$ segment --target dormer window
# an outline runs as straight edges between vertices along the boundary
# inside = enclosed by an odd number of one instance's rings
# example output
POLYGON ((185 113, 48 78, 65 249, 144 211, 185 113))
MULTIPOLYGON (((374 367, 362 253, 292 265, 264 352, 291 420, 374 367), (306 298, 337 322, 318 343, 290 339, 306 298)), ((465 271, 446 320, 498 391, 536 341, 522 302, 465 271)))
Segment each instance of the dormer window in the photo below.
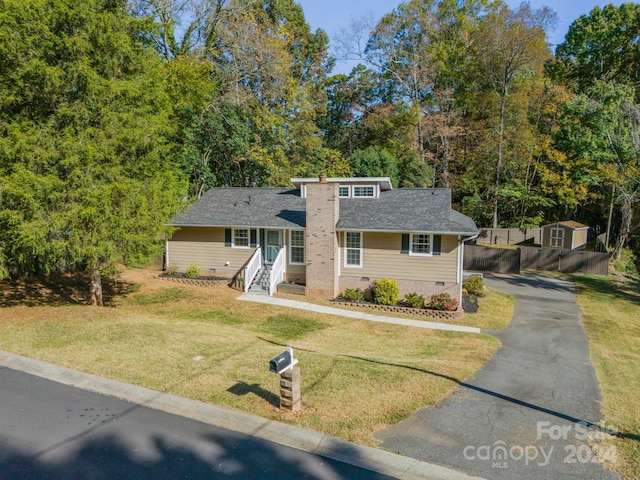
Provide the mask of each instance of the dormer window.
POLYGON ((391 179, 388 177, 364 177, 342 178, 328 178, 323 176, 320 178, 292 178, 291 181, 299 191, 302 198, 307 198, 307 189, 309 185, 321 183, 326 184, 338 184, 338 194, 339 198, 379 198, 382 192, 392 190, 391 179))
POLYGON ((374 186, 355 186, 355 185, 351 188, 353 188, 353 196, 354 198, 361 197, 367 197, 371 198, 375 196, 375 191, 374 186))

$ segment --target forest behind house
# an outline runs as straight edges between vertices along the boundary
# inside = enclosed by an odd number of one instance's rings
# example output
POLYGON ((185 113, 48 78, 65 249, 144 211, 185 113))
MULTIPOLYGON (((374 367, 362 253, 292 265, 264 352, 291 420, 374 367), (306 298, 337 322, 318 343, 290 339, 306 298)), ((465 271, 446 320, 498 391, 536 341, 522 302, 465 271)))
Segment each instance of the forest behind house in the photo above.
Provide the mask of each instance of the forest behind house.
POLYGON ((0 0, 0 276, 57 273, 82 269, 90 273, 94 303, 100 303, 100 277, 112 271, 115 264, 143 262, 156 255, 169 218, 214 186, 288 186, 290 177, 390 176, 395 187, 451 187, 455 208, 473 218, 479 227, 531 228, 567 218, 589 225, 595 234, 604 233, 611 224, 611 252, 640 251, 637 207, 640 196, 640 4, 598 7, 573 21, 563 41, 553 52, 546 37, 558 22, 552 8, 533 9, 527 2, 514 9, 497 0, 413 0, 402 3, 374 25, 357 19, 331 43, 324 30, 311 31, 301 6, 291 0, 0 0), (331 74, 337 58, 360 61, 349 74, 331 74))

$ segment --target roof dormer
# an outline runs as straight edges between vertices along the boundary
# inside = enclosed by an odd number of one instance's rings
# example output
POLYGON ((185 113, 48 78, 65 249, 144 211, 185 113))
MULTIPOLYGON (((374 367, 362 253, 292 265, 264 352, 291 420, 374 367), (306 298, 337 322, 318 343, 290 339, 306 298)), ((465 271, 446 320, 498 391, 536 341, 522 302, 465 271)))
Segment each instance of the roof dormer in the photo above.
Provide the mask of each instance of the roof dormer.
POLYGON ((322 176, 319 178, 291 178, 291 181, 300 192, 301 197, 306 198, 306 185, 310 183, 335 183, 339 184, 339 198, 379 198, 380 192, 393 189, 390 177, 377 177, 329 178, 322 176))

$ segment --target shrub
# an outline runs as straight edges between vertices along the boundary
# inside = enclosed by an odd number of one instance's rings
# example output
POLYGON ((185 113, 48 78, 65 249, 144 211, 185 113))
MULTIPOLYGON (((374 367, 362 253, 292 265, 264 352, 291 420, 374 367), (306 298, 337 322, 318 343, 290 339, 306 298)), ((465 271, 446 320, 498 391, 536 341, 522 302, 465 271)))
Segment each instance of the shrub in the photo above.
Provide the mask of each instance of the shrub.
POLYGON ((453 311, 457 309, 458 305, 458 300, 454 299, 447 293, 440 293, 442 294, 433 295, 431 298, 428 306, 432 309, 442 311, 453 311))
POLYGON ((463 289, 466 290, 467 294, 471 295, 482 296, 485 294, 485 288, 483 280, 480 276, 475 275, 470 277, 463 282, 463 289))
POLYGON ((615 272, 637 278, 640 276, 636 265, 640 263, 636 259, 632 250, 628 248, 624 248, 621 252, 619 260, 614 256, 611 257, 610 264, 614 272, 615 272))
POLYGON ((177 265, 172 264, 167 267, 166 272, 169 275, 174 275, 177 273, 178 267, 177 265))
POLYGON ((373 299, 375 303, 382 305, 394 305, 397 303, 399 295, 399 288, 396 281, 384 278, 376 281, 372 288, 373 299))
POLYGON ((410 293, 405 295, 405 301, 408 306, 412 308, 423 308, 425 300, 423 296, 416 293, 410 293))
POLYGON ((363 292, 359 289, 346 288, 344 292, 343 296, 347 301, 352 302, 360 302, 364 300, 364 292, 363 292))
POLYGON ((185 273, 185 277, 193 279, 199 278, 200 276, 200 269, 198 265, 196 264, 190 264, 186 270, 185 273))

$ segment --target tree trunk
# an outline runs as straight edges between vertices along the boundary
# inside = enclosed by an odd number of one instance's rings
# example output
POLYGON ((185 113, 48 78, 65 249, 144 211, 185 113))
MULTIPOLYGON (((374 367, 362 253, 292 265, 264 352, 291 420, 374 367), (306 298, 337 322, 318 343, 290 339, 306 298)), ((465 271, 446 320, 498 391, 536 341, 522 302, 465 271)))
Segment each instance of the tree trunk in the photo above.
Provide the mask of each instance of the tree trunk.
POLYGON ((93 266, 95 267, 91 267, 90 276, 90 281, 91 301, 92 305, 97 306, 103 306, 103 300, 102 289, 101 276, 98 266, 93 266))
POLYGON ((443 151, 441 166, 440 177, 440 187, 445 188, 449 188, 450 186, 449 163, 451 154, 450 155, 451 149, 449 139, 446 133, 441 133, 441 139, 443 151))
POLYGON ((620 260, 623 249, 627 243, 631 229, 631 226, 633 214, 633 198, 635 194, 631 195, 624 193, 621 196, 622 201, 621 210, 621 223, 619 235, 616 244, 614 255, 617 260, 620 260))
POLYGON ((507 90, 504 88, 500 102, 500 106, 499 131, 498 130, 499 139, 496 170, 495 183, 494 188, 492 224, 492 228, 498 228, 499 220, 498 216, 499 198, 499 192, 501 184, 501 179, 503 160, 504 139, 505 121, 505 107, 507 94, 507 90))

